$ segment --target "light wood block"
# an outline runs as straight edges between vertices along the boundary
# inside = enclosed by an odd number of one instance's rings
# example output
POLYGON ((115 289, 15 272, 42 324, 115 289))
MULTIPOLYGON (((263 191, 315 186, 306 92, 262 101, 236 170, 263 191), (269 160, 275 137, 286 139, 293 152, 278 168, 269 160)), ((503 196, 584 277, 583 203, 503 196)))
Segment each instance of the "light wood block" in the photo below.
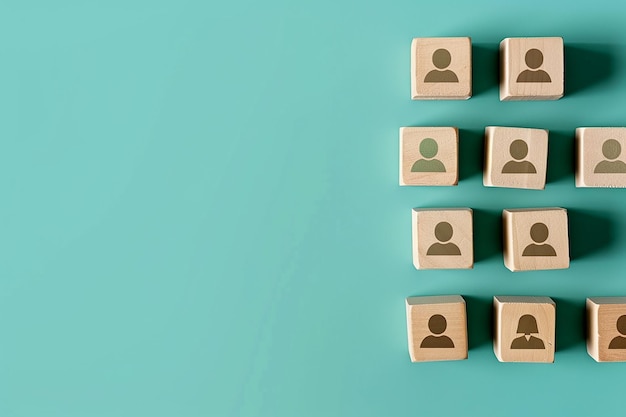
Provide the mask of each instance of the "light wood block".
POLYGON ((586 299, 587 329, 587 350, 590 356, 599 362, 622 362, 626 361, 626 297, 595 297, 586 299))
POLYGON ((485 164, 483 174, 483 184, 487 186, 532 189, 544 189, 546 184, 548 149, 548 131, 540 129, 490 126, 485 129, 485 164))
POLYGON ((603 187, 626 188, 626 127, 583 127, 576 129, 576 144, 577 152, 576 175, 576 187, 603 187))
POLYGON ((412 362, 429 361, 458 360, 467 359, 468 353, 466 307, 465 300, 459 295, 453 296, 442 296, 410 297, 406 299, 407 326, 409 353, 412 362))
POLYGON ((535 209, 503 209, 504 253, 504 262, 506 267, 512 271, 562 269, 569 268, 569 244, 567 210, 562 208, 540 208, 535 209))
POLYGON ((416 269, 473 269, 473 239, 472 210, 468 208, 421 209, 415 208, 413 212, 412 222, 413 262, 416 269))
POLYGON ((411 47, 411 91, 412 99, 467 99, 472 95, 471 66, 471 39, 467 37, 456 37, 452 38, 414 38, 411 47))
POLYGON ((493 345, 495 354, 500 362, 541 362, 550 363, 554 362, 555 344, 556 310, 555 302, 551 298, 546 297, 495 296, 494 301, 494 319, 495 325, 493 345))
POLYGON ((544 37, 540 38, 505 38, 500 45, 501 74, 500 85, 500 101, 519 100, 555 100, 561 98, 564 94, 564 48, 563 39, 559 37, 544 37))
POLYGON ((400 131, 400 185, 422 186, 426 185, 437 186, 452 186, 458 184, 458 129, 454 127, 402 127, 400 131))

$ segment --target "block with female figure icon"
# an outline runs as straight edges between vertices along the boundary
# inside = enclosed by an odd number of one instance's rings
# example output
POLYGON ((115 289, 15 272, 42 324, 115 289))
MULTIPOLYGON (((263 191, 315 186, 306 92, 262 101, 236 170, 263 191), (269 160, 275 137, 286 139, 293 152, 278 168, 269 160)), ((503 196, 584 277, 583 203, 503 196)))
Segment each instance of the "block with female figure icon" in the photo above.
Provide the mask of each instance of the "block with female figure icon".
POLYGON ((535 208, 531 209, 503 209, 503 238, 504 249, 503 253, 505 266, 512 271, 563 269, 569 268, 569 242, 567 210, 563 208, 535 208))
POLYGON ((485 134, 483 182, 484 186, 532 189, 540 190, 545 188, 547 172, 548 144, 548 131, 542 129, 511 127, 489 126, 485 128, 485 134))
POLYGON ((555 100, 561 98, 564 94, 564 48, 563 39, 559 37, 538 37, 534 38, 505 38, 500 45, 500 101, 519 100, 555 100))
POLYGON ((591 297, 586 300, 587 332, 586 339, 587 350, 589 355, 598 362, 626 362, 626 297, 591 297))
POLYGON ((494 311, 494 337, 493 341, 494 353, 500 362, 541 362, 550 363, 554 362, 556 317, 556 304, 550 297, 504 296, 495 296, 493 301, 494 311))
POLYGON ((468 353, 466 307, 465 300, 459 294, 449 296, 432 296, 412 297, 406 298, 406 308, 408 343, 410 357, 412 362, 454 360, 467 359, 468 353))
POLYGON ((472 95, 471 66, 471 39, 467 37, 449 37, 447 38, 414 38, 411 45, 411 96, 413 100, 434 99, 467 99, 472 95))
POLYGON ((468 208, 450 208, 430 209, 414 208, 412 214, 412 228, 413 260, 414 266, 418 269, 473 269, 473 237, 472 210, 468 208))
POLYGON ((458 184, 458 156, 459 142, 458 129, 454 127, 400 127, 399 181, 401 186, 453 186, 458 184))
POLYGON ((576 129, 576 148, 577 152, 575 177, 577 187, 597 187, 626 188, 626 127, 582 127, 576 129))

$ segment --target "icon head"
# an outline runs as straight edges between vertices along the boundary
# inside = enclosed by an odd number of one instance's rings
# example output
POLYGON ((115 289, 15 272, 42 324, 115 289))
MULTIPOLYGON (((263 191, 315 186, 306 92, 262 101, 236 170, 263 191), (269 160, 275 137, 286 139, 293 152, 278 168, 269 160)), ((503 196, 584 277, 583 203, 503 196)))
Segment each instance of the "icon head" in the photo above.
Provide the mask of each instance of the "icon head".
POLYGON ((616 325, 618 332, 623 335, 626 336, 626 315, 623 315, 618 318, 616 325))
POLYGON ((538 328, 536 320, 533 315, 524 315, 520 317, 518 324, 517 331, 516 333, 522 333, 526 335, 534 334, 538 333, 538 328))
POLYGON ((438 151, 438 147, 437 143, 434 139, 430 138, 426 138, 421 141, 419 146, 419 150, 421 155, 425 158, 432 158, 437 155, 438 151))
POLYGON ((439 69, 444 69, 450 65, 451 60, 451 56, 448 50, 442 48, 435 50, 432 56, 432 61, 435 67, 439 69))
POLYGON ((529 49, 526 53, 525 57, 525 61, 527 66, 532 69, 536 69, 540 67, 542 65, 543 61, 543 55, 541 51, 533 48, 534 49, 529 49))
POLYGON ((430 331, 434 334, 439 334, 443 333, 446 329, 447 327, 447 323, 445 317, 441 315, 437 314, 431 316, 428 323, 428 327, 430 331))
POLYGON ((549 234, 549 230, 547 226, 543 223, 536 223, 531 226, 530 233, 531 238, 534 242, 538 243, 542 243, 547 240, 549 234))
POLYGON ((516 160, 522 160, 527 156, 528 152, 528 147, 525 141, 521 140, 522 139, 518 139, 513 141, 510 145, 509 151, 511 156, 516 160))
POLYGON ((610 160, 618 158, 621 153, 621 146, 619 142, 614 139, 608 139, 603 143, 602 150, 604 157, 610 160))
POLYGON ((448 241, 452 238, 453 234, 453 229, 450 223, 446 222, 439 222, 435 227, 435 236, 440 242, 444 242, 448 241))

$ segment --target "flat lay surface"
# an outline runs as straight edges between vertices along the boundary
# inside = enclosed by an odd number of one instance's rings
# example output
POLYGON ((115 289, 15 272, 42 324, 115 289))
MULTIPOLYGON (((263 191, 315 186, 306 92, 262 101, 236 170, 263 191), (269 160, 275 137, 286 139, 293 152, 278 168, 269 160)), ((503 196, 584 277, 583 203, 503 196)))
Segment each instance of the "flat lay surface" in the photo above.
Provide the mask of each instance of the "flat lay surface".
MULTIPOLYGON (((586 352, 583 327, 586 296, 626 296, 626 189, 575 188, 575 128, 626 126, 626 4, 605 0, 577 7, 566 1, 495 2, 335 1, 92 1, 37 1, 0 4, 0 115, 0 191, 0 416, 130 416, 134 417, 257 416, 546 415, 586 416, 621 412, 625 363, 596 363, 586 352), (499 101, 498 44, 506 37, 563 37, 565 61, 565 96, 558 101, 499 101), (549 296, 556 304, 555 363, 499 363, 492 348, 492 296, 549 296), (502 209, 558 207, 568 209, 570 268, 511 273, 503 264, 502 209), (466 301, 468 360, 411 363, 407 344, 406 297, 461 295, 466 301), (483 138, 486 125, 549 130, 545 191, 483 186, 483 138), (468 100, 411 100, 411 41, 417 37, 468 37, 472 38, 472 97, 468 100), (415 270, 412 249, 412 208, 472 208, 474 269, 415 270), (399 129, 404 126, 459 127, 458 186, 399 186, 399 129)), ((520 344, 546 344, 527 314, 510 319, 519 327, 520 344)), ((608 159, 595 175, 611 175, 618 153, 611 143, 596 156, 608 159)), ((433 154, 434 146, 428 145, 413 150, 433 154)), ((446 73, 446 55, 435 61, 446 73)), ((620 337, 616 327, 601 338, 620 337)))

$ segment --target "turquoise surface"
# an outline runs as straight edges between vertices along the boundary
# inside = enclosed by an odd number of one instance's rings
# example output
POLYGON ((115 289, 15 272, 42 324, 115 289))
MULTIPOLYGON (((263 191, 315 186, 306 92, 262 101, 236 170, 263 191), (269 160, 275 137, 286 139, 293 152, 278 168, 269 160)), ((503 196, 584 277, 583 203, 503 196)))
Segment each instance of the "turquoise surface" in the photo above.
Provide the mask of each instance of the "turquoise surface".
POLYGON ((560 415, 621 414, 625 364, 596 364, 584 347, 583 308, 585 296, 626 295, 626 190, 575 189, 573 173, 573 131, 578 126, 626 125, 626 4, 601 0, 581 7, 565 1, 496 2, 340 1, 58 1, 4 2, 0 7, 0 192, 0 416, 60 416, 301 416, 560 415), (569 208, 572 264, 569 270, 512 274, 502 265, 500 215, 502 208, 556 206, 569 208), (560 101, 500 103, 497 86, 497 45, 504 37, 563 35, 566 47, 566 96, 560 101), (557 351, 554 365, 498 363, 491 348, 491 297, 495 295, 550 295, 557 301, 557 351), (404 298, 411 295, 463 294, 468 302, 470 352, 468 361, 410 364, 407 349, 404 298), (482 134, 486 124, 550 129, 548 183, 545 192, 482 187, 482 134), (410 101, 409 45, 416 36, 472 36, 474 50, 474 95, 469 101, 410 101), (415 271, 411 261, 411 207, 464 206, 475 208, 475 269, 467 271, 415 271), (398 127, 413 125, 453 125, 462 129, 459 187, 398 187, 398 127))

